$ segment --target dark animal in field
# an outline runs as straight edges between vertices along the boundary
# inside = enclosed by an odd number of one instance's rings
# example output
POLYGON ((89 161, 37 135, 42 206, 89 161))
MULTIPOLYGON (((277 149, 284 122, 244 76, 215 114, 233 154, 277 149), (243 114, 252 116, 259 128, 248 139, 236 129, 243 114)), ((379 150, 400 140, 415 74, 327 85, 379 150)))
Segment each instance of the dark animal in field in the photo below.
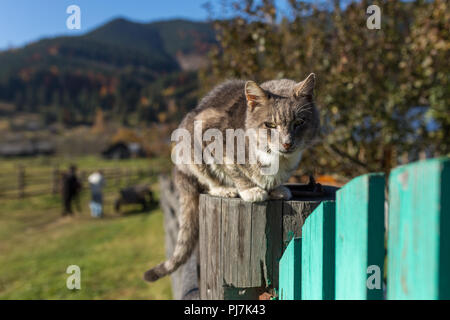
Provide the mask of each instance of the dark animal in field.
POLYGON ((116 212, 120 212, 121 205, 132 204, 142 204, 144 211, 148 210, 150 206, 154 200, 153 193, 147 185, 137 185, 125 188, 120 190, 120 197, 115 200, 115 208, 116 212))

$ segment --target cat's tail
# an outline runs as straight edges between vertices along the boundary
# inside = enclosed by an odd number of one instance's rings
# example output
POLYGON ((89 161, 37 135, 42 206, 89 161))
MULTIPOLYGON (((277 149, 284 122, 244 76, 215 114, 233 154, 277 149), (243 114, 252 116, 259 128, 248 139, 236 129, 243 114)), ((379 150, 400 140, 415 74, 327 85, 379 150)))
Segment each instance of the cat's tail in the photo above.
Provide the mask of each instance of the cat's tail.
POLYGON ((165 276, 170 274, 186 262, 192 253, 198 241, 199 219, 198 209, 199 195, 199 185, 195 178, 187 175, 179 170, 174 170, 174 181, 179 193, 180 210, 178 218, 179 226, 179 230, 176 245, 172 257, 166 261, 145 272, 144 277, 145 281, 153 282, 165 276))

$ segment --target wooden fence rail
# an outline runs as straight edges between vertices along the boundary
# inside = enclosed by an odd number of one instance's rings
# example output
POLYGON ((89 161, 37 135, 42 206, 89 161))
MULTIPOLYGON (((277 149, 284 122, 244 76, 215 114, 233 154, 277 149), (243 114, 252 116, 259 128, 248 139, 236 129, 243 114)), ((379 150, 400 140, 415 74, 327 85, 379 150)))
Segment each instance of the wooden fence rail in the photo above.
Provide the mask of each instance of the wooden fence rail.
MULTIPOLYGON (((22 198, 50 194, 55 194, 59 193, 61 186, 61 182, 63 171, 56 166, 47 170, 36 172, 23 166, 18 166, 16 172, 11 172, 3 174, 0 178, 0 198, 22 198)), ((114 185, 118 186, 125 185, 131 185, 141 178, 155 175, 154 171, 150 169, 138 168, 107 168, 101 169, 103 173, 108 185, 114 185)), ((89 174, 99 169, 82 169, 77 172, 83 186, 88 186, 87 178, 89 174)))

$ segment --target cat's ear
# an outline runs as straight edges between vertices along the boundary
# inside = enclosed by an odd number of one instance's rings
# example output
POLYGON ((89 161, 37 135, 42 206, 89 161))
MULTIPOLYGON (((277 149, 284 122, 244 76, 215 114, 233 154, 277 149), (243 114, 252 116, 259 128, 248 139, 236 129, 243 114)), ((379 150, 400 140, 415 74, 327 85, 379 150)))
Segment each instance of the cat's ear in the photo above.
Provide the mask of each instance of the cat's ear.
POLYGON ((253 81, 247 81, 245 85, 245 94, 247 102, 248 107, 252 110, 258 105, 262 105, 267 101, 268 97, 265 91, 253 81))
POLYGON ((294 95, 295 97, 308 96, 313 96, 314 92, 315 82, 315 78, 316 78, 314 73, 311 73, 306 79, 298 83, 294 88, 294 95))

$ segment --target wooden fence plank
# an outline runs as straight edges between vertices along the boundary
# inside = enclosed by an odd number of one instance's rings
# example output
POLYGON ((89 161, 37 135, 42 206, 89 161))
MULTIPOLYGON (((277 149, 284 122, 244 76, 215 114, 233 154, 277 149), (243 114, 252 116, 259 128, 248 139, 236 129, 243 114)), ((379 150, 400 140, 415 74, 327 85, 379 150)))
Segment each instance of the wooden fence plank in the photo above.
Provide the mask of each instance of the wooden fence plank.
POLYGON ((239 201, 239 217, 237 221, 238 225, 238 233, 236 236, 238 243, 238 247, 237 251, 238 257, 237 262, 240 267, 239 271, 237 275, 237 286, 243 288, 249 287, 253 286, 251 279, 251 236, 252 232, 251 228, 252 224, 252 216, 251 212, 252 208, 252 204, 248 202, 239 201))
POLYGON ((206 202, 206 212, 208 212, 206 219, 206 233, 208 237, 207 246, 207 258, 206 262, 208 265, 207 281, 208 285, 207 290, 207 295, 208 299, 223 299, 223 284, 222 275, 216 270, 222 270, 221 254, 217 255, 217 252, 221 252, 222 243, 221 242, 221 198, 213 197, 209 197, 206 202), (218 259, 215 258, 216 255, 218 259))
POLYGON ((265 256, 268 278, 266 279, 267 285, 276 288, 279 286, 278 278, 279 274, 279 261, 281 258, 283 251, 283 245, 282 241, 283 231, 283 201, 271 201, 267 203, 266 221, 268 222, 266 226, 267 243, 267 251, 265 256))
POLYGON ((268 269, 265 262, 265 258, 268 244, 266 233, 267 218, 267 207, 262 203, 252 203, 252 223, 251 227, 252 231, 251 261, 251 282, 258 287, 264 287, 268 286, 266 282, 269 277, 268 274, 268 269))
POLYGON ((52 171, 52 194, 54 195, 58 194, 58 193, 60 189, 60 174, 59 167, 57 166, 55 166, 52 171))
POLYGON ((302 236, 302 226, 305 220, 309 214, 313 212, 320 202, 316 201, 288 201, 283 203, 283 233, 282 237, 283 241, 283 248, 284 250, 293 238, 302 236))
MULTIPOLYGON (((169 258, 172 256, 176 243, 179 226, 178 227, 177 214, 175 208, 178 208, 178 202, 174 208, 170 203, 167 202, 167 195, 174 192, 171 187, 171 181, 169 177, 163 176, 159 176, 159 182, 161 187, 160 198, 160 204, 163 209, 164 217, 165 241, 166 257, 169 258)), ((173 297, 176 301, 177 300, 181 299, 181 269, 180 269, 171 274, 172 291, 173 297)))
POLYGON ((450 158, 443 158, 414 163, 397 168, 391 172, 389 186, 388 272, 387 299, 450 299, 450 158))
MULTIPOLYGON (((177 198, 178 194, 170 177, 165 175, 159 175, 160 193, 160 205, 163 211, 164 217, 165 240, 166 256, 169 259, 173 254, 178 236, 179 226, 178 222, 179 204, 177 198)), ((177 300, 199 300, 199 286, 197 266, 198 264, 198 247, 197 247, 187 262, 177 270, 171 274, 172 290, 173 298, 177 300)), ((202 221, 200 221, 200 228, 202 228, 202 221)), ((199 245, 203 245, 201 241, 199 245)), ((199 209, 202 210, 201 206, 199 209)))
POLYGON ((301 238, 295 238, 290 241, 287 247, 282 256, 279 263, 279 300, 301 300, 301 271, 301 259, 302 251, 301 238))
POLYGON ((302 254, 301 258, 302 272, 302 289, 301 296, 303 300, 334 300, 335 294, 335 202, 325 201, 320 204, 310 216, 306 219, 302 229, 302 254))
POLYGON ((336 251, 336 299, 383 299, 382 281, 384 258, 384 189, 385 181, 384 174, 375 173, 361 176, 352 180, 336 193, 336 236, 335 241, 336 251), (372 270, 370 266, 375 266, 380 286, 373 288, 367 286, 368 270, 372 270))
MULTIPOLYGON (((222 223, 225 231, 222 235, 224 246, 224 250, 222 253, 222 258, 224 262, 223 268, 224 272, 224 285, 232 285, 236 286, 238 281, 238 265, 236 262, 238 258, 238 243, 237 239, 238 235, 239 204, 238 199, 230 199, 230 201, 222 201, 227 203, 222 206, 222 223)), ((218 260, 220 257, 216 256, 218 260)))
MULTIPOLYGON (((205 261, 202 259, 206 259, 207 249, 207 240, 206 219, 207 216, 206 211, 206 199, 200 199, 205 197, 205 195, 200 195, 199 208, 199 243, 200 261, 205 261)), ((204 300, 208 299, 207 285, 207 281, 203 279, 207 277, 208 271, 208 263, 200 263, 200 299, 204 300)))
POLYGON ((18 168, 18 197, 20 198, 24 198, 25 196, 26 179, 25 176, 26 176, 25 172, 25 168, 23 165, 19 165, 18 168))

